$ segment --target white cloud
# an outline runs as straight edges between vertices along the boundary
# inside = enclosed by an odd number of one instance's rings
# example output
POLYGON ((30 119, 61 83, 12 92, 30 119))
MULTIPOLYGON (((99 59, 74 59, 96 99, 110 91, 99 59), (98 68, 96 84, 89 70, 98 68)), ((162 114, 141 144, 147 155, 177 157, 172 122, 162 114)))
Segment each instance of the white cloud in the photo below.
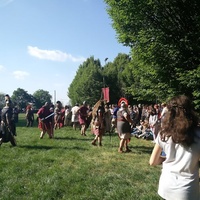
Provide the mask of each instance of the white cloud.
POLYGON ((27 76, 31 75, 27 72, 23 71, 14 71, 13 74, 15 78, 19 80, 24 80, 27 76))
POLYGON ((32 56, 36 57, 40 59, 50 60, 54 61, 58 61, 63 62, 69 60, 75 62, 82 62, 86 60, 85 58, 81 57, 75 57, 70 54, 68 54, 58 50, 44 50, 40 49, 37 47, 28 46, 28 53, 32 56))

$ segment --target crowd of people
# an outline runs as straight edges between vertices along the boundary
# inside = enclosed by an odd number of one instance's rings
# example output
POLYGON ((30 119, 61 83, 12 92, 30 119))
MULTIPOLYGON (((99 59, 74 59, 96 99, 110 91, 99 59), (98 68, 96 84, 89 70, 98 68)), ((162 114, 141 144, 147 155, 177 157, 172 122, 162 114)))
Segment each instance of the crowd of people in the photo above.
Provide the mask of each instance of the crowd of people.
MULTIPOLYGON (((55 106, 47 102, 37 111, 38 127, 41 131, 40 136, 41 140, 47 132, 49 138, 54 138, 54 131, 65 126, 72 126, 74 130, 79 130, 82 136, 86 136, 86 130, 90 127, 91 133, 94 134, 94 138, 91 142, 92 145, 97 145, 102 146, 102 139, 105 133, 117 132, 119 139, 118 153, 130 152, 129 144, 132 136, 145 139, 151 132, 152 140, 155 144, 154 148, 150 157, 149 164, 153 166, 162 164, 162 170, 159 182, 158 194, 164 199, 169 200, 175 199, 186 200, 200 200, 199 187, 199 170, 200 148, 200 132, 199 117, 195 112, 192 102, 186 95, 181 95, 172 98, 169 102, 161 104, 131 106, 125 98, 121 98, 117 105, 109 105, 101 99, 91 108, 85 100, 82 105, 76 104, 71 108, 68 106, 63 107, 61 102, 57 101, 55 106)), ((9 95, 5 95, 5 107, 1 110, 1 118, 0 145, 3 141, 4 137, 8 131, 16 137, 16 124, 17 120, 16 113, 9 95)), ((33 126, 34 116, 31 105, 27 105, 26 111, 27 127, 33 126)))
MULTIPOLYGON (((65 126, 72 126, 74 130, 80 130, 80 134, 83 136, 86 136, 86 130, 90 129, 92 134, 94 134, 94 140, 90 143, 95 146, 97 145, 102 146, 102 140, 103 136, 107 133, 117 133, 120 139, 120 142, 118 152, 122 153, 132 151, 128 148, 128 144, 133 136, 137 138, 149 139, 154 142, 156 138, 161 125, 161 120, 164 116, 166 111, 166 104, 164 103, 160 105, 159 104, 151 105, 130 105, 125 98, 121 98, 116 105, 107 103, 102 100, 98 101, 94 106, 89 106, 85 100, 80 106, 77 102, 73 107, 67 106, 63 106, 61 102, 57 101, 55 105, 51 104, 47 102, 41 107, 37 113, 38 126, 41 131, 40 138, 42 139, 47 132, 49 138, 53 138, 55 130, 59 129, 65 126)), ((34 115, 31 111, 31 106, 29 105, 26 110, 27 127, 33 125, 34 115)))

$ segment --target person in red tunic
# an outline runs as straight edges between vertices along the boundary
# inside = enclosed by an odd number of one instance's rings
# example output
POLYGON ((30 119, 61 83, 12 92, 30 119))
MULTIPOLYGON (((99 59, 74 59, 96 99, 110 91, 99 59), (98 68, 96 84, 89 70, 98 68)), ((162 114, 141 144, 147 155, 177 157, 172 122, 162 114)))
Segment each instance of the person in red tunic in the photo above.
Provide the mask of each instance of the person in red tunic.
POLYGON ((78 111, 79 115, 79 122, 81 126, 81 135, 86 136, 85 131, 86 133, 87 125, 88 109, 86 101, 84 101, 83 104, 78 111))
POLYGON ((49 138, 52 138, 53 137, 52 130, 52 116, 49 115, 53 113, 51 113, 49 107, 50 109, 50 105, 47 101, 39 110, 37 113, 39 121, 38 126, 38 127, 41 131, 40 138, 41 139, 43 138, 46 132, 49 136, 49 138))

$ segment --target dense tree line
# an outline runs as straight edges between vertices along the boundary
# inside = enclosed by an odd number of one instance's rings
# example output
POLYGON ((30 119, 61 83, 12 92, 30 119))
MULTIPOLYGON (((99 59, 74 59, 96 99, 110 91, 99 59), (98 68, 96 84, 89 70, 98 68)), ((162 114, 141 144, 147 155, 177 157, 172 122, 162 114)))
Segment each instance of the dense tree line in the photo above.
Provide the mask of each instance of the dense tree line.
MULTIPOLYGON (((111 89, 111 99, 112 101, 121 96, 127 96, 132 100, 139 101, 144 100, 161 102, 172 96, 179 94, 185 94, 193 98, 196 108, 200 108, 200 94, 199 90, 200 86, 200 11, 200 4, 198 0, 174 0, 170 1, 166 0, 141 0, 137 1, 127 0, 105 0, 107 7, 107 11, 111 18, 113 23, 113 27, 116 31, 119 42, 129 47, 131 51, 129 56, 121 55, 116 58, 113 63, 108 63, 102 70, 98 60, 93 62, 94 69, 98 64, 98 71, 100 79, 105 78, 105 82, 111 89), (129 59, 124 59, 125 56, 129 59)), ((73 102, 79 100, 84 94, 86 88, 89 96, 93 97, 94 92, 100 91, 100 84, 99 80, 95 84, 96 78, 90 70, 92 65, 92 59, 90 58, 80 68, 73 82, 70 87, 69 95, 73 102), (82 93, 78 99, 74 93, 82 93), (89 79, 85 76, 90 74, 89 79)), ((96 100, 100 96, 95 96, 96 100)))
MULTIPOLYGON (((15 89, 17 90, 14 90, 12 96, 10 93, 11 97, 13 104, 17 106, 19 109, 23 109, 26 108, 27 105, 31 103, 32 104, 33 104, 35 109, 39 109, 41 106, 45 104, 45 102, 51 102, 52 96, 48 93, 50 92, 40 89, 34 92, 33 95, 28 93, 28 92, 23 89, 19 88, 15 89)), ((5 94, 4 93, 0 93, 0 108, 1 108, 5 105, 4 98, 5 94)))
MULTIPOLYGON (((110 103, 117 103, 120 97, 126 97, 132 103, 150 102, 155 103, 164 101, 172 96, 179 94, 185 94, 192 97, 197 109, 200 109, 200 48, 200 5, 199 0, 153 0, 140 0, 136 1, 128 0, 104 0, 107 6, 107 11, 112 21, 113 28, 115 29, 119 42, 130 48, 130 55, 122 54, 120 52, 113 62, 107 62, 102 66, 100 60, 93 57, 89 58, 80 65, 74 78, 68 89, 68 95, 71 101, 71 104, 80 103, 86 100, 91 105, 98 101, 102 96, 101 89, 104 87, 110 87, 110 103)), ((13 98, 24 107, 22 98, 26 98, 26 102, 34 100, 38 107, 46 101, 46 96, 43 91, 39 91, 35 94, 27 96, 26 91, 21 91, 21 97, 15 92, 13 98)), ((51 99, 47 91, 47 96, 51 99)))
POLYGON ((112 20, 114 29, 116 30, 119 41, 125 45, 131 47, 131 63, 129 66, 129 70, 132 75, 130 85, 127 89, 136 99, 152 99, 156 98, 162 100, 177 94, 185 94, 192 97, 197 106, 200 104, 200 95, 199 91, 200 85, 200 29, 200 4, 198 0, 174 0, 170 1, 164 0, 153 0, 155 1, 145 0, 136 1, 128 0, 105 0, 107 6, 107 10, 112 20))
POLYGON ((129 72, 126 73, 127 68, 130 61, 129 55, 119 53, 113 62, 109 62, 102 66, 99 59, 94 59, 94 57, 88 58, 84 63, 80 65, 78 70, 72 82, 69 87, 68 91, 68 95, 71 100, 72 105, 86 101, 91 105, 94 105, 98 100, 102 98, 102 87, 110 87, 110 102, 115 103, 122 97, 120 96, 126 96, 128 99, 128 94, 126 90, 128 84, 127 81, 129 77, 129 72))

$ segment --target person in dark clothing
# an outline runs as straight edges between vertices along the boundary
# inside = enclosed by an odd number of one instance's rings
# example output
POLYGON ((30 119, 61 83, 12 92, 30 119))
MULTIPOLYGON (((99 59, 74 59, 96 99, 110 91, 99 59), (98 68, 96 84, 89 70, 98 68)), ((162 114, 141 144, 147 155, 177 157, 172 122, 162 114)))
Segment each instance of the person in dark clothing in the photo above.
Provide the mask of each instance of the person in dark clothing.
POLYGON ((32 127, 33 125, 34 119, 34 115, 31 105, 28 105, 26 109, 26 118, 27 122, 26 127, 30 127, 28 126, 32 127))
POLYGON ((7 93, 5 96, 5 101, 7 105, 11 110, 11 114, 12 112, 11 117, 11 121, 10 122, 12 130, 11 130, 13 134, 13 135, 17 136, 16 130, 16 126, 14 116, 13 107, 14 107, 10 97, 7 93))
MULTIPOLYGON (((1 112, 1 126, 0 131, 1 129, 0 134, 0 145, 1 145, 3 141, 7 140, 6 137, 8 135, 8 131, 13 137, 13 141, 14 139, 14 135, 16 135, 16 129, 15 124, 13 120, 13 111, 11 105, 11 100, 6 98, 5 100, 6 104, 3 108, 1 112)), ((14 145, 16 145, 15 143, 14 141, 14 145)))

